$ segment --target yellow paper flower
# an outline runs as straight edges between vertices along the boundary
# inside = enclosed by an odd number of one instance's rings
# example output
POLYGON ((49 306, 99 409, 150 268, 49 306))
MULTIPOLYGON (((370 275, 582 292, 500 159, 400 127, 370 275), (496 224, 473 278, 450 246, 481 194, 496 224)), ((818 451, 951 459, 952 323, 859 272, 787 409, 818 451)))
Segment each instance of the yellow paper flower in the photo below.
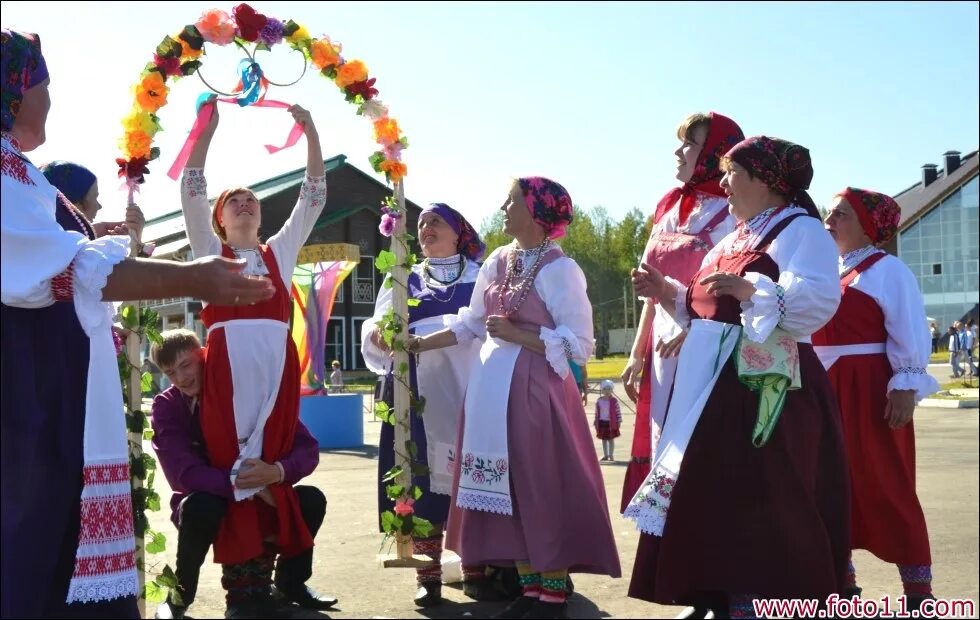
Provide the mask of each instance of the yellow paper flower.
POLYGON ((400 129, 395 119, 389 118, 383 118, 374 122, 374 138, 379 144, 386 145, 396 142, 399 138, 400 129))
POLYGON ((387 160, 380 164, 381 170, 385 172, 394 183, 400 182, 407 173, 407 167, 404 163, 387 160))
POLYGON ((147 134, 141 131, 127 132, 121 141, 120 145, 127 159, 138 159, 140 158, 149 159, 152 142, 152 138, 147 134))
POLYGON ((338 64, 340 60, 341 45, 331 42, 328 36, 313 42, 310 50, 311 60, 318 69, 322 70, 330 66, 334 66, 338 64))
POLYGON ((287 41, 291 43, 299 43, 311 39, 311 36, 308 30, 305 26, 299 25, 299 28, 291 35, 287 37, 287 41))
POLYGON ((177 40, 182 45, 181 60, 184 62, 199 58, 203 53, 203 48, 197 50, 193 48, 185 41, 178 36, 180 35, 175 35, 173 38, 177 40))
POLYGON ((130 114, 123 119, 123 125, 126 133, 137 132, 142 132, 152 137, 159 130, 159 126, 152 118, 149 113, 134 109, 130 114))
POLYGON ((163 77, 158 71, 151 71, 144 75, 141 82, 136 88, 136 98, 138 106, 143 112, 154 113, 161 107, 166 105, 169 89, 166 85, 163 77))

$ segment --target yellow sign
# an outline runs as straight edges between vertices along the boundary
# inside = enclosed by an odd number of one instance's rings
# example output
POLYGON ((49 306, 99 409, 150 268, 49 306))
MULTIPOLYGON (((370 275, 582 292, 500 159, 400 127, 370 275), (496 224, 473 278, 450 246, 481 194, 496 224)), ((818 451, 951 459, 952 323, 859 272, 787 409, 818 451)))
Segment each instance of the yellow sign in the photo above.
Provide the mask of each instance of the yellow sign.
POLYGON ((317 244, 305 246, 300 250, 297 262, 297 265, 325 262, 332 262, 345 261, 357 263, 360 261, 360 251, 358 246, 353 244, 337 243, 339 244, 317 244))

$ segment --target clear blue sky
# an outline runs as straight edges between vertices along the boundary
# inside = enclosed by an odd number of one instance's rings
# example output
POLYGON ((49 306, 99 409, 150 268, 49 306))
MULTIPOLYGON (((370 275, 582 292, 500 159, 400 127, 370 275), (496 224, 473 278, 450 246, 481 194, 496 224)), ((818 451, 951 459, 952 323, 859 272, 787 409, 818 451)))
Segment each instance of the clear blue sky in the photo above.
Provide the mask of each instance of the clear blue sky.
MULTIPOLYGON (((779 136, 809 147, 814 163, 813 197, 821 205, 846 184, 895 193, 917 181, 922 163, 937 163, 948 148, 968 152, 978 148, 978 3, 571 3, 253 2, 254 8, 282 19, 293 19, 344 44, 344 57, 365 60, 385 101, 409 137, 407 195, 418 202, 447 201, 478 222, 501 204, 508 177, 539 173, 563 182, 581 207, 604 206, 616 218, 635 206, 648 213, 673 182, 676 124, 689 112, 715 110, 734 118, 747 133, 779 136)), ((119 122, 131 103, 130 89, 158 42, 210 8, 232 9, 234 3, 190 2, 65 3, 2 2, 3 26, 40 33, 52 78, 48 142, 31 156, 38 164, 55 158, 78 161, 98 173, 106 216, 121 216, 125 197, 115 177, 119 122)), ((291 124, 283 111, 222 108, 223 120, 208 166, 211 190, 255 182, 305 164, 305 148, 299 147, 270 157, 260 145, 282 140, 291 124)), ((356 115, 333 84, 310 73, 297 86, 272 91, 270 97, 308 106, 319 124, 325 155, 344 153, 354 165, 369 171, 367 156, 374 150, 369 123, 356 115)), ((140 201, 149 217, 180 207, 178 185, 164 176, 192 124, 193 102, 204 87, 195 76, 177 82, 160 117, 165 130, 156 137, 164 155, 153 164, 140 201)), ((202 69, 210 82, 231 87, 238 56, 230 50, 213 48, 202 69)), ((270 77, 281 82, 296 76, 299 66, 285 48, 262 63, 270 77)))

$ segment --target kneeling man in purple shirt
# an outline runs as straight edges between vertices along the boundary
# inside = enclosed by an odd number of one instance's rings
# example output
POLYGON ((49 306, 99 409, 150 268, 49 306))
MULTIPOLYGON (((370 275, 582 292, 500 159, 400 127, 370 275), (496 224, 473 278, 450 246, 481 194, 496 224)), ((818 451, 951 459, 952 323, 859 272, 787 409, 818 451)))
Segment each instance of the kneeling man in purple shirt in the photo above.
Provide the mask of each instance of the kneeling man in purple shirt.
MULTIPOLYGON (((150 359, 168 378, 173 385, 155 397, 152 406, 153 447, 173 493, 171 500, 172 520, 178 530, 176 573, 181 595, 179 606, 171 597, 158 608, 155 618, 181 618, 195 597, 201 566, 214 539, 229 502, 235 501, 229 472, 212 466, 208 460, 198 413, 204 375, 204 351, 196 335, 191 331, 179 329, 163 332, 162 342, 151 346, 150 359)), ((297 556, 279 560, 272 585, 272 556, 257 561, 250 574, 239 579, 223 570, 222 584, 228 592, 226 617, 289 617, 285 604, 295 603, 304 608, 323 610, 336 605, 337 599, 317 593, 305 584, 312 574, 313 548, 297 556), (231 581, 242 581, 248 588, 238 588, 231 581)), ((254 459, 249 470, 239 475, 236 482, 244 488, 286 482, 294 485, 314 471, 319 461, 318 443, 301 421, 297 426, 292 452, 273 464, 254 459)), ((324 519, 327 501, 323 493, 315 487, 296 485, 302 514, 311 534, 315 537, 324 519)))

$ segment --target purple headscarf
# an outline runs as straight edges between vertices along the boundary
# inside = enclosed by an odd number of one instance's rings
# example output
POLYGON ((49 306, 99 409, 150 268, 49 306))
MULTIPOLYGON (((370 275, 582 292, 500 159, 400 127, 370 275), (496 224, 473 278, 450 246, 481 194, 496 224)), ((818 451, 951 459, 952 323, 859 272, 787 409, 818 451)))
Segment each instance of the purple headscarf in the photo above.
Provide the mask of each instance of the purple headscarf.
POLYGON ((427 213, 434 213, 444 220, 458 236, 457 247, 457 252, 466 258, 475 262, 479 262, 483 256, 486 247, 480 238, 477 232, 461 214, 444 203, 433 203, 424 208, 419 217, 427 213))
POLYGON ((6 132, 12 129, 22 101, 24 92, 45 80, 49 76, 42 52, 39 37, 35 34, 15 32, 4 28, 0 34, 0 41, 2 48, 0 55, 0 63, 3 73, 2 102, 2 130, 6 132))
POLYGON ((78 206, 95 183, 97 178, 90 170, 80 165, 65 161, 55 161, 44 166, 40 169, 49 182, 64 194, 66 198, 74 204, 78 206))
POLYGON ((549 239, 557 239, 565 235, 568 226, 573 220, 573 206, 570 196, 565 188, 558 183, 543 177, 521 177, 518 181, 526 203, 535 222, 542 226, 549 239))

